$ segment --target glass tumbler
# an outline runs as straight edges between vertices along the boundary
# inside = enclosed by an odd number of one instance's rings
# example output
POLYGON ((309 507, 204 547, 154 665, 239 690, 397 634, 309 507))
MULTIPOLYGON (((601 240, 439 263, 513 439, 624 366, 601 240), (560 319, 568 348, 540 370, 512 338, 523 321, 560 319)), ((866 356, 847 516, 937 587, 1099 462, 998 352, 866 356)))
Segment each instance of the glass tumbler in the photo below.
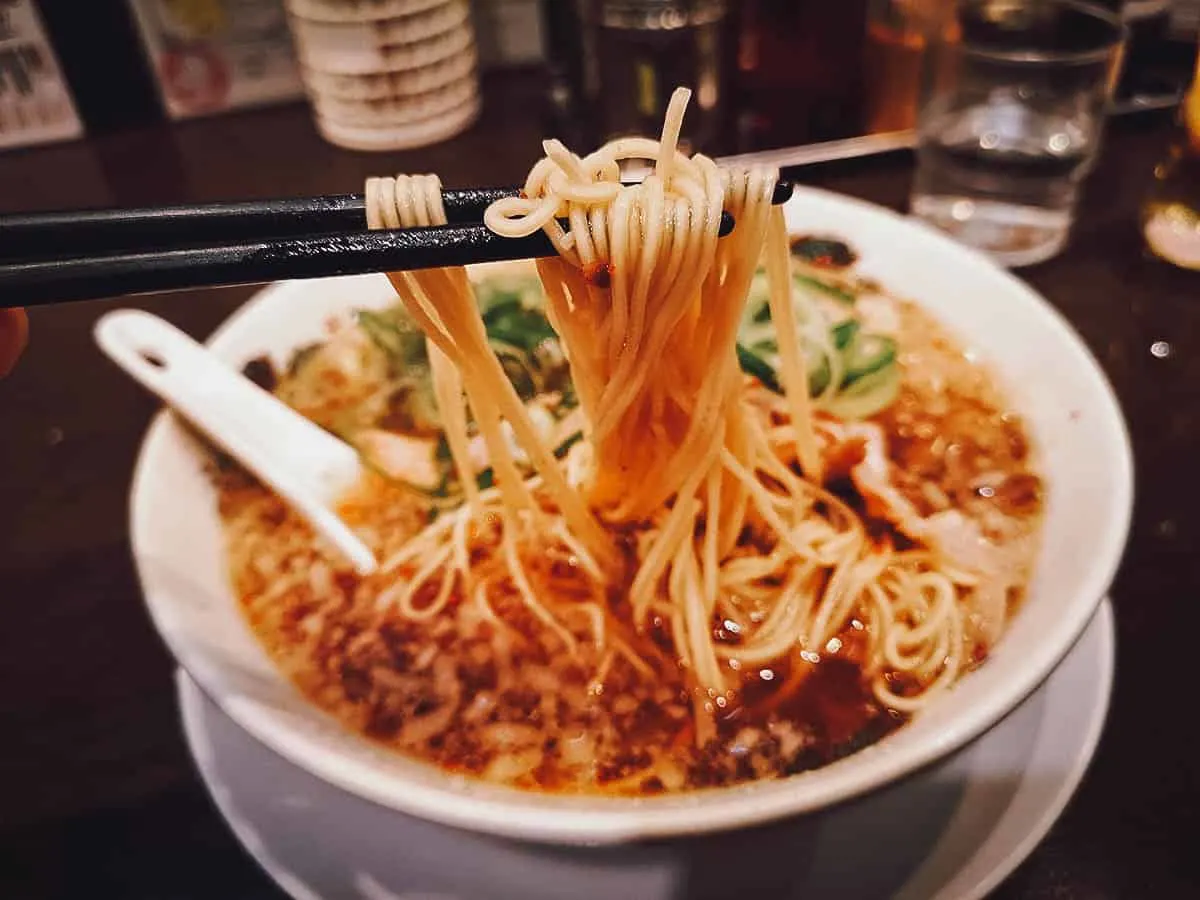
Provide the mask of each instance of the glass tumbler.
POLYGON ((863 67, 864 78, 865 130, 871 135, 915 128, 917 116, 923 65, 930 44, 947 37, 943 32, 954 23, 955 0, 868 0, 863 67))
POLYGON ((1066 244, 1080 186, 1093 166, 1101 140, 1106 106, 1119 74, 1125 31, 1119 17, 1103 7, 1073 0, 960 0, 953 11, 953 21, 930 50, 924 70, 923 99, 918 118, 917 166, 910 206, 915 216, 1012 267, 1034 264, 1052 257, 1066 244))

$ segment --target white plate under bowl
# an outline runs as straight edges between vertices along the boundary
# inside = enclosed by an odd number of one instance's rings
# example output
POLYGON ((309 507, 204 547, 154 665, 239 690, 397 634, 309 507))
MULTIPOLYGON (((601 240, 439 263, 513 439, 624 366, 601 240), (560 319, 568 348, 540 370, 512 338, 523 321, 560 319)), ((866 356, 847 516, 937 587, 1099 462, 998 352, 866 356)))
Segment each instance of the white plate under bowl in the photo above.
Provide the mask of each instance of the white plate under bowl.
MULTIPOLYGON (((180 663, 238 724, 286 758, 345 790, 429 821, 511 837, 562 844, 612 843, 746 828, 828 807, 892 782, 951 753, 998 722, 1043 681, 1083 631, 1110 583, 1126 541, 1132 498, 1131 454, 1125 426, 1111 388, 1078 336, 1050 306, 1027 286, 980 255, 879 207, 820 191, 800 188, 786 210, 792 233, 827 233, 846 238, 861 253, 861 271, 920 303, 995 367, 1032 429, 1048 487, 1041 559, 1022 608, 987 662, 909 724, 872 747, 818 770, 781 781, 636 800, 540 795, 454 778, 430 766, 389 753, 350 733, 305 701, 277 671, 243 621, 227 582, 214 495, 195 447, 172 416, 160 415, 149 430, 134 476, 131 529, 135 558, 151 617, 180 663)), ((209 341, 214 352, 236 366, 266 351, 282 363, 292 349, 318 338, 328 316, 395 302, 382 276, 280 284, 264 291, 228 320, 209 341)))
MULTIPOLYGON (((995 728, 937 764, 885 790, 810 816, 791 851, 774 862, 787 870, 777 895, 753 894, 762 900, 793 897, 917 900, 971 900, 985 896, 1027 856, 1061 813, 1092 759, 1108 707, 1114 660, 1113 607, 1105 602, 1075 647, 1044 684, 995 728), (870 847, 868 865, 862 848, 870 847)), ((696 854, 677 844, 628 866, 596 865, 604 850, 572 849, 569 857, 546 853, 546 848, 479 836, 453 852, 469 851, 470 865, 451 864, 444 826, 428 825, 330 786, 264 747, 233 722, 181 672, 177 683, 187 741, 208 790, 234 833, 276 883, 296 900, 359 898, 366 900, 482 900, 517 897, 528 900, 637 898, 641 900, 694 900, 707 890, 697 885, 696 854), (564 882, 564 865, 569 859, 577 863, 564 882)))

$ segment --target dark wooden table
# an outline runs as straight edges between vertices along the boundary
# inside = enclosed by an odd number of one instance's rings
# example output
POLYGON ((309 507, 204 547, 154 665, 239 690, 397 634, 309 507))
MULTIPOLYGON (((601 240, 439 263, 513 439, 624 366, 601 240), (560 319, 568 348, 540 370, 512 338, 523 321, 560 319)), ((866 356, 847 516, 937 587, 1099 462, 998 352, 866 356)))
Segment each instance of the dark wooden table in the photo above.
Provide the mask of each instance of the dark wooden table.
MULTIPOLYGON (((170 661, 142 609, 127 542, 126 499, 135 452, 156 403, 96 351, 90 333, 97 316, 118 304, 150 307, 196 336, 203 336, 252 293, 246 288, 60 306, 32 312, 32 344, 16 373, 0 384, 0 898, 275 898, 279 894, 233 840, 200 787, 180 734, 170 661)), ((1200 897, 1200 719, 1189 683, 1200 654, 1200 278, 1144 258, 1136 213, 1168 131, 1163 118, 1114 122, 1068 252, 1023 274, 1077 326, 1115 384, 1128 417, 1137 456, 1137 508, 1132 540, 1116 587, 1119 659, 1113 708, 1103 742, 1082 790, 1046 841, 997 894, 1001 899, 1200 897)), ((124 133, 93 141, 0 156, 0 211, 104 205, 134 205, 355 191, 367 174, 437 170, 449 185, 517 183, 540 150, 537 79, 510 78, 487 86, 484 119, 472 132, 449 144, 419 152, 369 155, 340 151, 321 142, 304 107, 287 107, 124 133)), ((804 171, 800 179, 903 209, 912 160, 899 156, 804 171)))

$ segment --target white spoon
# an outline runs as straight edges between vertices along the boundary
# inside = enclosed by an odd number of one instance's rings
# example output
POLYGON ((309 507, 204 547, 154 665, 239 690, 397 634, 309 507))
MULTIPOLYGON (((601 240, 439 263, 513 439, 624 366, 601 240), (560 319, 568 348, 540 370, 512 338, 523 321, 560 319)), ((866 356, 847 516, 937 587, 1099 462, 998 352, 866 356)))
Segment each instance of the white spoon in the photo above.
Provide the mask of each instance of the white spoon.
POLYGON ((335 512, 336 502, 365 474, 357 451, 308 420, 241 375, 181 331, 153 314, 135 310, 119 310, 104 315, 95 326, 95 337, 102 351, 133 377, 209 437, 307 519, 314 529, 348 558, 360 574, 371 574, 379 565, 373 553, 335 512))

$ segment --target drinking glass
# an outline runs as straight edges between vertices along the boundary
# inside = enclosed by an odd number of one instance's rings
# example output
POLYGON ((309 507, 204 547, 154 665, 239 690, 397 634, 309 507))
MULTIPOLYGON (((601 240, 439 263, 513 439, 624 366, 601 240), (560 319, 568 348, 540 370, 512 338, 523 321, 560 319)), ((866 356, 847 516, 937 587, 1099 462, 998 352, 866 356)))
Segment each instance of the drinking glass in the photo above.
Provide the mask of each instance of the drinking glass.
POLYGON ((1105 109, 1119 73, 1125 30, 1118 16, 1099 6, 1073 0, 960 0, 953 12, 954 20, 931 49, 924 70, 923 101, 918 119, 917 167, 910 204, 913 214, 967 244, 987 252, 1007 267, 1027 265, 1049 259, 1064 246, 1072 223, 1079 187, 1093 166, 1101 140, 1105 109))
POLYGON ((941 33, 954 22, 955 0, 868 0, 863 67, 864 85, 865 130, 869 135, 913 129, 916 123, 923 66, 928 45, 948 36, 941 33))

